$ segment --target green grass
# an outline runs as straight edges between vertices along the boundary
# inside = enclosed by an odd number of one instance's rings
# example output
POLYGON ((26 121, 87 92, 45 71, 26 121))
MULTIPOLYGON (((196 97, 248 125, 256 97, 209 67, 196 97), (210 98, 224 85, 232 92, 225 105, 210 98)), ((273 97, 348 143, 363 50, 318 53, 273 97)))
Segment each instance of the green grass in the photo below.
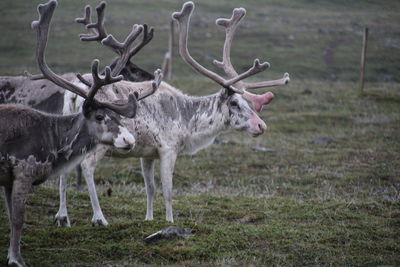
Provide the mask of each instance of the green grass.
MULTIPOLYGON (((164 219, 165 213, 158 173, 156 179, 158 191, 153 222, 145 222, 145 195, 143 181, 139 173, 140 165, 138 159, 121 159, 105 158, 96 171, 97 188, 105 215, 111 225, 105 228, 92 227, 90 221, 92 215, 88 194, 71 190, 67 193, 72 228, 59 229, 52 221, 57 210, 58 197, 56 181, 48 181, 29 198, 22 242, 23 255, 28 263, 41 266, 64 265, 175 265, 296 265, 400 265, 400 239, 400 159, 399 126, 400 88, 399 84, 370 84, 374 89, 364 96, 359 95, 353 83, 295 82, 287 86, 275 89, 276 100, 261 114, 269 126, 269 132, 257 138, 251 138, 242 133, 231 133, 220 137, 225 143, 204 150, 193 156, 183 157, 178 160, 174 176, 174 199, 175 225, 192 228, 195 232, 194 237, 146 244, 142 241, 144 237, 170 225, 164 219), (318 145, 314 140, 320 137, 331 138, 332 142, 318 145), (271 149, 271 152, 252 151, 255 145, 271 149), (105 193, 112 188, 111 197, 105 193)), ((3 203, 1 203, 0 222, 0 254, 4 263, 8 241, 8 221, 3 203)), ((194 93, 210 85, 207 81, 180 78, 171 82, 194 93)), ((71 176, 71 185, 76 181, 71 176)))
MULTIPOLYGON (((204 1, 197 4, 190 46, 199 62, 210 65, 210 57, 219 58, 224 34, 215 28, 213 21, 217 16, 229 16, 232 7, 241 6, 247 7, 246 27, 239 29, 233 48, 233 63, 243 71, 254 57, 266 58, 273 66, 262 76, 270 79, 279 77, 288 70, 293 81, 287 86, 272 89, 277 98, 260 114, 269 127, 268 132, 258 138, 252 138, 243 133, 231 133, 218 137, 224 144, 215 145, 194 155, 180 158, 177 163, 174 175, 174 197, 175 225, 192 228, 195 232, 194 237, 146 244, 142 241, 145 236, 171 225, 164 220, 165 214, 158 171, 156 175, 157 191, 154 222, 145 222, 145 193, 139 160, 105 158, 96 171, 96 182, 101 205, 110 225, 102 228, 92 227, 90 221, 92 215, 88 194, 68 190, 68 205, 72 227, 68 229, 57 228, 53 221, 58 208, 57 180, 48 181, 29 197, 22 241, 22 253, 27 263, 33 266, 119 266, 136 265, 217 266, 270 265, 291 266, 318 265, 353 266, 400 265, 400 111, 399 58, 399 6, 399 1, 261 1, 204 1), (357 90, 357 82, 362 28, 368 24, 371 33, 368 54, 366 91, 362 96, 357 90), (316 138, 329 138, 329 143, 317 143, 316 138), (252 150, 255 146, 267 148, 266 152, 252 150), (212 38, 205 38, 207 32, 211 33, 212 38), (111 197, 105 193, 112 188, 111 197)), ((137 58, 136 62, 150 70, 160 66, 166 46, 168 15, 178 9, 181 1, 157 1, 158 8, 146 1, 109 1, 107 28, 120 39, 127 33, 129 24, 146 22, 156 27, 156 37, 137 58)), ((35 38, 27 26, 38 16, 33 10, 38 1, 7 1, 1 1, 0 27, 4 38, 0 38, 0 74, 16 75, 26 69, 37 73, 34 60, 35 38)), ((47 57, 52 66, 60 72, 88 70, 92 57, 100 57, 104 65, 114 56, 96 44, 81 44, 76 36, 82 29, 70 21, 82 13, 82 3, 77 1, 62 1, 57 9, 47 57)), ((190 95, 203 95, 217 91, 219 86, 196 74, 176 57, 175 78, 169 82, 190 95)), ((0 200, 0 264, 5 264, 9 237, 9 227, 4 204, 0 200)))

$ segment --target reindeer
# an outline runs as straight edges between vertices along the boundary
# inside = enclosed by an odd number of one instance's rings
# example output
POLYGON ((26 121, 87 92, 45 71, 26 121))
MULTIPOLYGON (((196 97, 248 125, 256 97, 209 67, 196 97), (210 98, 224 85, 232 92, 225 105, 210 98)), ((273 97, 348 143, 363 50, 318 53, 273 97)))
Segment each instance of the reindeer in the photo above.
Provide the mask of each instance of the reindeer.
MULTIPOLYGON (((197 97, 185 95, 179 90, 164 82, 160 84, 159 90, 149 97, 138 103, 138 111, 134 119, 124 121, 125 125, 135 137, 136 145, 129 153, 122 155, 110 148, 99 145, 95 153, 90 153, 81 164, 88 187, 94 186, 93 176, 96 165, 104 155, 140 157, 147 195, 147 205, 146 220, 153 220, 153 204, 155 191, 154 180, 154 168, 156 159, 160 159, 160 173, 166 209, 166 220, 173 223, 172 200, 172 182, 174 166, 178 156, 182 155, 193 154, 213 143, 214 139, 221 133, 234 130, 245 131, 255 137, 265 132, 267 128, 266 124, 258 116, 248 104, 246 100, 251 102, 254 108, 258 112, 273 99, 274 95, 270 92, 260 95, 251 94, 245 90, 287 84, 289 80, 289 76, 286 72, 282 79, 252 83, 242 82, 241 80, 269 68, 269 62, 261 63, 256 59, 252 67, 247 71, 239 75, 234 69, 230 60, 230 50, 233 37, 237 27, 246 12, 244 8, 234 9, 231 19, 218 19, 217 24, 226 27, 226 37, 223 53, 223 61, 214 61, 214 64, 223 69, 230 78, 227 80, 205 68, 192 58, 187 47, 189 21, 194 7, 193 2, 188 2, 183 5, 182 11, 173 14, 173 18, 178 21, 180 26, 179 41, 180 53, 183 59, 196 70, 223 87, 218 93, 206 96, 197 97)), ((101 218, 102 225, 108 224, 103 215, 95 197, 91 197, 93 207, 99 207, 94 210, 94 217, 101 218)), ((68 221, 66 202, 61 202, 57 215, 60 221, 68 221)), ((65 190, 61 185, 59 194, 65 194, 65 190)), ((94 188, 88 190, 93 193, 94 188)))
MULTIPOLYGON (((127 102, 115 101, 111 102, 95 100, 95 96, 101 87, 102 88, 118 85, 122 81, 123 76, 114 76, 110 68, 106 66, 104 78, 99 75, 99 63, 97 59, 93 60, 91 67, 91 74, 80 75, 81 84, 73 83, 54 73, 48 66, 45 60, 45 52, 51 19, 58 2, 53 0, 46 4, 38 6, 39 20, 32 23, 32 27, 37 33, 37 60, 44 77, 61 87, 74 93, 85 99, 81 112, 69 115, 58 115, 41 112, 26 106, 15 104, 0 105, 0 118, 8 123, 0 123, 0 184, 4 188, 11 228, 10 244, 7 257, 9 265, 18 266, 26 266, 20 252, 20 241, 23 224, 26 198, 33 185, 41 184, 47 179, 61 174, 69 170, 79 163, 85 155, 95 149, 97 144, 112 145, 121 153, 127 152, 133 148, 135 144, 134 136, 123 126, 121 116, 131 118, 135 117, 139 93, 129 94, 127 102), (82 89, 86 85, 88 89, 82 89)), ((154 81, 135 84, 137 91, 153 93, 160 81, 154 81)), ((155 77, 162 75, 157 70, 155 77)))

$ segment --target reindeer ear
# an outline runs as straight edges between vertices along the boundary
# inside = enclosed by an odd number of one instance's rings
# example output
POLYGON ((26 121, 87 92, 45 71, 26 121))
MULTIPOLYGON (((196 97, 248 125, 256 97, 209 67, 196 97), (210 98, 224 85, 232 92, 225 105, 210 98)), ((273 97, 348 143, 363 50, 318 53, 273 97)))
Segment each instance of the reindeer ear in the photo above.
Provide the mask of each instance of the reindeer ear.
POLYGON ((235 93, 231 90, 224 88, 222 88, 220 92, 221 92, 222 99, 225 100, 229 97, 235 93))
POLYGON ((220 93, 221 97, 222 102, 223 101, 227 99, 228 97, 228 93, 227 91, 229 90, 222 88, 219 93, 220 93))
POLYGON ((82 112, 85 118, 88 118, 92 110, 93 110, 92 104, 91 102, 93 101, 88 101, 86 98, 82 106, 82 112))
POLYGON ((85 99, 85 100, 82 106, 82 111, 85 118, 89 118, 91 112, 99 108, 98 104, 94 101, 90 99, 85 99))

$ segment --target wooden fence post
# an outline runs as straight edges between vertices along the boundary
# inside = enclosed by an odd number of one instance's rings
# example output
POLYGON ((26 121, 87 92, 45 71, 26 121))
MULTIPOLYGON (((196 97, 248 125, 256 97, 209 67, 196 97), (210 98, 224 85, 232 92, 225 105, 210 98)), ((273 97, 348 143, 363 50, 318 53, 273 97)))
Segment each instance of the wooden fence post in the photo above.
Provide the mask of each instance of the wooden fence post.
POLYGON ((362 95, 364 88, 364 80, 365 70, 366 58, 366 54, 368 39, 368 30, 367 26, 364 30, 363 39, 361 56, 360 75, 360 92, 362 95))

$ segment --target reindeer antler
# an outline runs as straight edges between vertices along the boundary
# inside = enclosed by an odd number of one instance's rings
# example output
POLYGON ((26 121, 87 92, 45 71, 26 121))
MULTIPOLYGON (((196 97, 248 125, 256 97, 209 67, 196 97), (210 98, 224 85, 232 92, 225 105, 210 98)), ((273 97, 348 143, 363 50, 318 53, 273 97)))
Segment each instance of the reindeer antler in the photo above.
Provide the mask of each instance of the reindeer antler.
MULTIPOLYGON (((223 60, 221 61, 213 60, 213 64, 223 69, 227 75, 232 76, 238 75, 231 62, 230 57, 231 47, 233 38, 236 32, 237 27, 246 14, 246 10, 243 8, 235 8, 232 13, 232 17, 229 19, 224 18, 220 18, 216 20, 216 24, 225 27, 226 36, 224 44, 223 53, 223 60)), ((271 81, 265 81, 256 83, 252 83, 240 82, 241 88, 246 89, 251 89, 281 85, 285 85, 290 81, 289 74, 285 73, 282 79, 275 80, 271 81)))
MULTIPOLYGON (((237 28, 239 24, 246 14, 246 10, 243 8, 235 8, 230 19, 220 18, 216 20, 216 24, 225 27, 226 38, 225 39, 223 51, 223 60, 221 61, 214 60, 213 64, 223 69, 226 74, 231 77, 236 76, 237 73, 232 64, 230 58, 231 47, 233 38, 237 28)), ((289 74, 285 73, 282 79, 270 81, 266 81, 255 83, 238 82, 235 86, 236 86, 244 91, 243 97, 251 102, 252 102, 254 109, 258 112, 262 111, 263 106, 269 103, 274 98, 274 94, 270 92, 260 95, 253 94, 246 91, 246 89, 260 88, 265 87, 281 85, 287 84, 289 81, 289 74)))
MULTIPOLYGON (((142 100, 147 97, 153 94, 159 87, 161 83, 163 78, 163 74, 161 70, 159 69, 157 69, 154 73, 154 80, 151 82, 152 90, 147 91, 147 93, 144 89, 142 93, 144 94, 142 96, 142 94, 136 98, 139 100, 142 100)), ((147 82, 142 82, 145 83, 147 82)))
POLYGON ((239 75, 234 68, 230 59, 231 44, 238 25, 247 12, 244 8, 237 8, 233 10, 232 18, 228 19, 222 18, 216 20, 217 25, 225 27, 226 35, 223 52, 223 60, 221 61, 214 60, 213 62, 216 66, 221 67, 230 79, 226 80, 215 73, 206 69, 193 59, 190 55, 187 46, 189 22, 194 8, 193 2, 186 2, 183 6, 181 12, 176 12, 171 16, 179 22, 180 32, 179 31, 180 37, 179 43, 180 49, 180 53, 184 60, 196 70, 202 74, 212 79, 224 87, 237 93, 242 94, 244 98, 252 102, 254 107, 257 111, 261 111, 263 105, 268 104, 273 98, 274 96, 270 91, 260 96, 247 92, 246 89, 258 88, 285 84, 289 82, 289 76, 286 72, 282 79, 273 81, 267 81, 255 83, 246 83, 242 81, 244 79, 267 69, 271 65, 267 62, 262 63, 257 59, 255 59, 252 67, 247 71, 239 75))
POLYGON ((123 80, 122 74, 116 77, 112 75, 109 67, 106 67, 106 71, 105 78, 100 78, 98 71, 99 60, 95 59, 92 63, 92 72, 93 82, 88 93, 82 88, 72 83, 53 72, 46 63, 45 56, 45 51, 47 44, 50 25, 53 14, 57 4, 57 0, 52 0, 45 4, 38 5, 39 20, 32 22, 32 28, 37 31, 37 45, 36 54, 39 67, 45 77, 59 86, 79 95, 84 98, 89 102, 94 102, 96 105, 106 107, 124 116, 133 117, 136 112, 136 97, 130 94, 128 103, 124 105, 117 105, 109 103, 103 103, 93 99, 98 90, 103 86, 123 80))
POLYGON ((105 16, 104 11, 107 3, 103 1, 96 7, 97 17, 97 22, 92 24, 91 15, 91 6, 89 5, 85 6, 85 12, 84 17, 75 19, 76 22, 84 25, 88 31, 88 33, 80 35, 80 41, 97 41, 109 48, 120 56, 117 61, 112 71, 113 76, 119 74, 125 66, 128 61, 153 39, 154 30, 151 26, 150 30, 147 25, 134 25, 132 30, 123 43, 118 42, 111 34, 107 34, 104 23, 105 16), (143 38, 137 45, 131 48, 131 45, 143 31, 143 38))
POLYGON ((123 43, 118 42, 114 37, 110 34, 104 39, 100 42, 105 46, 114 48, 114 50, 118 50, 120 54, 120 57, 117 62, 113 70, 112 71, 113 75, 116 75, 120 73, 123 68, 124 68, 130 57, 130 48, 133 43, 138 36, 143 30, 143 26, 141 25, 137 25, 135 24, 130 34, 128 35, 123 43))
POLYGON ((102 42, 100 41, 108 36, 104 23, 104 10, 106 6, 106 2, 102 1, 96 8, 97 16, 97 22, 93 23, 91 19, 91 6, 86 4, 85 9, 85 13, 83 18, 77 18, 74 20, 78 23, 84 24, 89 33, 85 34, 80 34, 79 36, 82 42, 83 41, 95 41, 102 42))
POLYGON ((198 63, 190 54, 187 46, 189 25, 190 19, 193 12, 194 6, 194 2, 186 2, 183 6, 181 12, 174 12, 172 15, 173 18, 178 21, 179 27, 179 50, 181 55, 185 62, 192 66, 195 70, 209 78, 213 80, 225 88, 229 89, 235 92, 242 94, 245 92, 232 86, 239 81, 251 76, 268 68, 268 63, 262 63, 257 59, 255 59, 252 67, 247 71, 228 80, 223 78, 217 74, 207 69, 198 63))

